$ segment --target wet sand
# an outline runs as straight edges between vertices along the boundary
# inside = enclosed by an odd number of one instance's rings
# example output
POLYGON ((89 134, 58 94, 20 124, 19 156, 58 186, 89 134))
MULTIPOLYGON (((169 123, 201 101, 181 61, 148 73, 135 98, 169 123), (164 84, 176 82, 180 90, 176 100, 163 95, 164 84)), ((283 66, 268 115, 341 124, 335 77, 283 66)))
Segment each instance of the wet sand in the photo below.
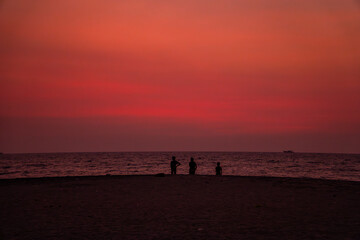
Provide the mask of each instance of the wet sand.
POLYGON ((169 176, 164 177, 144 176, 124 176, 78 177, 0 180, 0 239, 360 239, 360 182, 333 181, 327 180, 257 177, 205 176, 169 176))

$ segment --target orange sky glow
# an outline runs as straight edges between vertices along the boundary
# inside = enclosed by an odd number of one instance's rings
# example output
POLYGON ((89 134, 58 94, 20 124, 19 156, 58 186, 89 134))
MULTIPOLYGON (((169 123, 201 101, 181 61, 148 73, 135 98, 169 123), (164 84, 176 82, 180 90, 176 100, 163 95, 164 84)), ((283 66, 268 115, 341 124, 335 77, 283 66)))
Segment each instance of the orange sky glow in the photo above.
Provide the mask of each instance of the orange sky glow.
POLYGON ((146 0, 133 1, 99 0, 33 0, 2 0, 0 4, 0 152, 114 151, 280 151, 288 149, 309 152, 360 152, 360 2, 355 0, 239 0, 191 0, 146 0))

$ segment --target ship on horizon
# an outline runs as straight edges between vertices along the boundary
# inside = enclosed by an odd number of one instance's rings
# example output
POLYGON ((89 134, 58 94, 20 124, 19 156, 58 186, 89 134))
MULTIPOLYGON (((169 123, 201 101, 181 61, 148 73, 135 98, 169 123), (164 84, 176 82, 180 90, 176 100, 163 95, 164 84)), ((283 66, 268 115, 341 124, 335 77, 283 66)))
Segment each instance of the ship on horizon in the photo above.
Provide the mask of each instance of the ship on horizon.
POLYGON ((283 153, 294 153, 294 151, 290 150, 284 150, 283 153))

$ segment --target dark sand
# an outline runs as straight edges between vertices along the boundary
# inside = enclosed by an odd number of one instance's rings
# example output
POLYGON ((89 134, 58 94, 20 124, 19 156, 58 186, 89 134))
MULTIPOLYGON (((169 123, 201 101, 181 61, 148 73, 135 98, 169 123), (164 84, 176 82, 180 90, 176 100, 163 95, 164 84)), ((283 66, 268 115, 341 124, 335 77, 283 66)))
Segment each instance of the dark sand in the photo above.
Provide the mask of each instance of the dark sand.
POLYGON ((360 182, 333 181, 323 180, 254 177, 176 176, 155 177, 151 176, 106 176, 102 177, 82 177, 0 180, 0 239, 360 239, 360 182))

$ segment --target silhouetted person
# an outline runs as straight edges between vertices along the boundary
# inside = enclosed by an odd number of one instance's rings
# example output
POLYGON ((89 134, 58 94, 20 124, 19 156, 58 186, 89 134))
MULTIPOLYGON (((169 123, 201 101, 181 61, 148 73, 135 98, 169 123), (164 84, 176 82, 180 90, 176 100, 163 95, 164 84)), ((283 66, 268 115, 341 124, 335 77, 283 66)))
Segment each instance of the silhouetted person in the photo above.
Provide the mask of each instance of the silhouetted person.
POLYGON ((217 167, 215 168, 216 172, 217 177, 218 176, 222 176, 222 167, 220 166, 220 162, 217 162, 217 167))
POLYGON ((174 175, 176 174, 176 168, 180 165, 181 165, 178 161, 174 160, 176 159, 174 155, 172 158, 172 160, 170 165, 171 167, 171 174, 174 175))
POLYGON ((197 168, 197 164, 194 162, 194 158, 191 157, 191 161, 189 163, 189 174, 191 175, 195 175, 195 172, 197 168))

